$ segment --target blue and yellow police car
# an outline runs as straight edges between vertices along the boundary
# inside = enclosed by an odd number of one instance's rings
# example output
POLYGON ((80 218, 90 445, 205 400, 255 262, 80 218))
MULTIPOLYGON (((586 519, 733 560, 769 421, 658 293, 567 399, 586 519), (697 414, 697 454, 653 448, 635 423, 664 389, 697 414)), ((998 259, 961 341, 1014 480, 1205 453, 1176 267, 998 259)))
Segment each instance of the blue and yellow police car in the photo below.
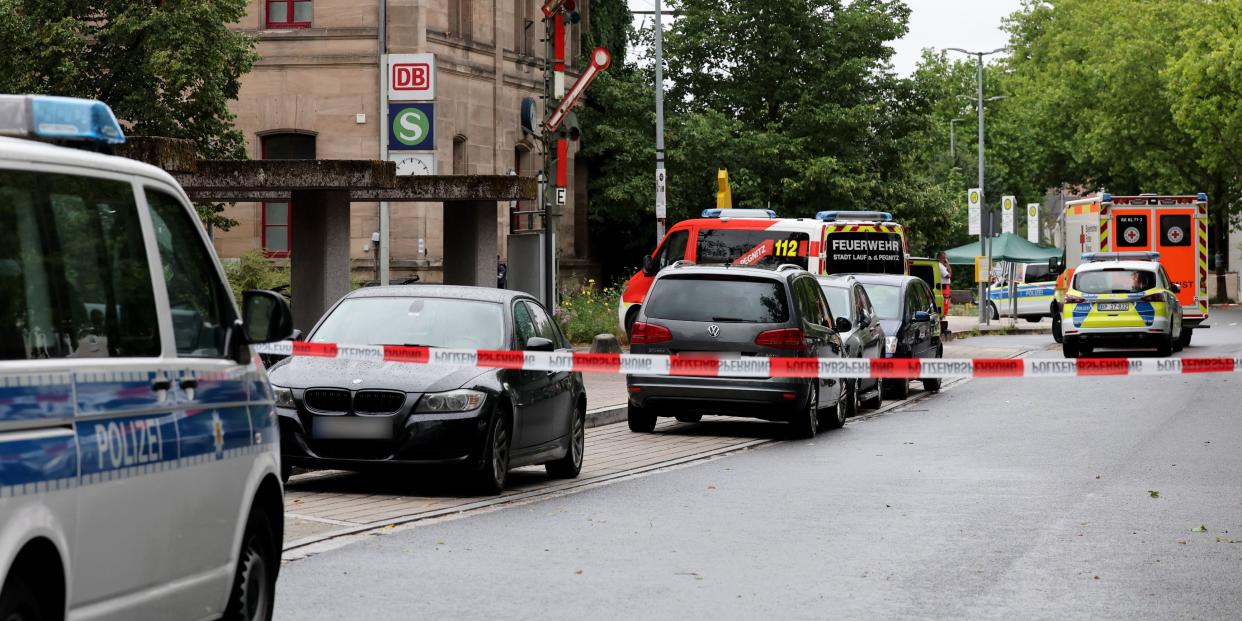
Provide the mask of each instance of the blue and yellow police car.
POLYGON ((1181 350, 1182 308, 1177 298, 1179 286, 1172 282, 1159 260, 1158 252, 1102 252, 1082 254, 1083 263, 1078 267, 1066 292, 1062 315, 1064 355, 1069 358, 1091 354, 1096 346, 1127 347, 1154 347, 1162 357, 1181 350))
POLYGON ((110 108, 97 101, 53 97, 0 95, 0 384, 0 619, 270 619, 279 564, 283 516, 277 427, 271 387, 249 344, 286 338, 292 328, 284 298, 270 292, 247 292, 239 315, 209 241, 184 191, 169 174, 155 167, 103 153, 126 139, 110 108))

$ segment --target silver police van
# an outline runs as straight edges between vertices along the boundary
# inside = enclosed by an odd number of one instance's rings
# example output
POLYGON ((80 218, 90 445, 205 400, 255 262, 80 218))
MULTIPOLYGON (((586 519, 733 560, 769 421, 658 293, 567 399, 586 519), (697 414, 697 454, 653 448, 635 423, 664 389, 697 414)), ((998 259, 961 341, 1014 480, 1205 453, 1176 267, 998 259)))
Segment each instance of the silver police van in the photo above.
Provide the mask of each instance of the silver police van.
POLYGON ((239 315, 211 246, 183 189, 162 169, 102 153, 125 138, 111 110, 101 102, 53 97, 0 95, 0 586, 0 620, 63 619, 270 619, 284 524, 278 438, 271 388, 249 344, 287 338, 292 323, 282 297, 270 292, 247 292, 239 315))

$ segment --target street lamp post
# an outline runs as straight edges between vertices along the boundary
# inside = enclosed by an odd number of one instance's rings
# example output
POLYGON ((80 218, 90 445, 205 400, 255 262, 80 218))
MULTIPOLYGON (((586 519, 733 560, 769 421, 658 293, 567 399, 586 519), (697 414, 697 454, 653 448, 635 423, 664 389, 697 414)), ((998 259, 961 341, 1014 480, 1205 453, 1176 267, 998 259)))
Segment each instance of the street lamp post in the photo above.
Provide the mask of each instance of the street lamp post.
MULTIPOLYGON (((978 186, 980 193, 980 202, 982 214, 980 232, 980 255, 988 257, 989 270, 991 266, 991 253, 990 240, 992 233, 990 209, 986 205, 984 185, 984 105, 986 100, 983 96, 983 57, 1005 51, 1007 46, 986 52, 974 52, 959 48, 946 48, 950 50, 977 57, 977 100, 978 144, 978 186)), ((988 282, 986 278, 979 285, 979 308, 981 325, 988 325, 990 319, 988 311, 988 282)))

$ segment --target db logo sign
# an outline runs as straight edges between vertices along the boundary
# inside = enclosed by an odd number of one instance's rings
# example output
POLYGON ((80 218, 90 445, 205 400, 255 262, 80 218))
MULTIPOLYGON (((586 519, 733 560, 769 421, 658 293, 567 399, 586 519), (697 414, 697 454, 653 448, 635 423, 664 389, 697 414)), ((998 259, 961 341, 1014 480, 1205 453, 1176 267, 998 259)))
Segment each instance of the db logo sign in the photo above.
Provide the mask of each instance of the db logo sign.
POLYGON ((391 70, 391 83, 393 91, 428 91, 431 87, 431 65, 424 63, 407 63, 405 64, 393 64, 391 70))
POLYGON ((435 97, 436 70, 434 54, 422 53, 424 54, 394 54, 388 56, 388 100, 393 101, 432 101, 435 97))

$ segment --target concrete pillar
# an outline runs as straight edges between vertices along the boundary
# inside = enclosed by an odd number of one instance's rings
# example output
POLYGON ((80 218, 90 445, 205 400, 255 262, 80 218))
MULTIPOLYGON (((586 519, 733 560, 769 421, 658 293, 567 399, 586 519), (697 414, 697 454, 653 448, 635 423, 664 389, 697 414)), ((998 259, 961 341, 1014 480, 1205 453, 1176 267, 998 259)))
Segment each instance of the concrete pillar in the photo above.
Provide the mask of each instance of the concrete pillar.
POLYGON ((291 193, 290 226, 290 247, 292 307, 295 328, 308 332, 327 309, 350 290, 350 192, 337 190, 329 191, 295 191, 291 193))
POLYGON ((444 284, 496 287, 497 282, 497 258, 498 248, 496 223, 497 215, 497 203, 493 201, 472 201, 468 202, 450 202, 444 204, 444 284))

